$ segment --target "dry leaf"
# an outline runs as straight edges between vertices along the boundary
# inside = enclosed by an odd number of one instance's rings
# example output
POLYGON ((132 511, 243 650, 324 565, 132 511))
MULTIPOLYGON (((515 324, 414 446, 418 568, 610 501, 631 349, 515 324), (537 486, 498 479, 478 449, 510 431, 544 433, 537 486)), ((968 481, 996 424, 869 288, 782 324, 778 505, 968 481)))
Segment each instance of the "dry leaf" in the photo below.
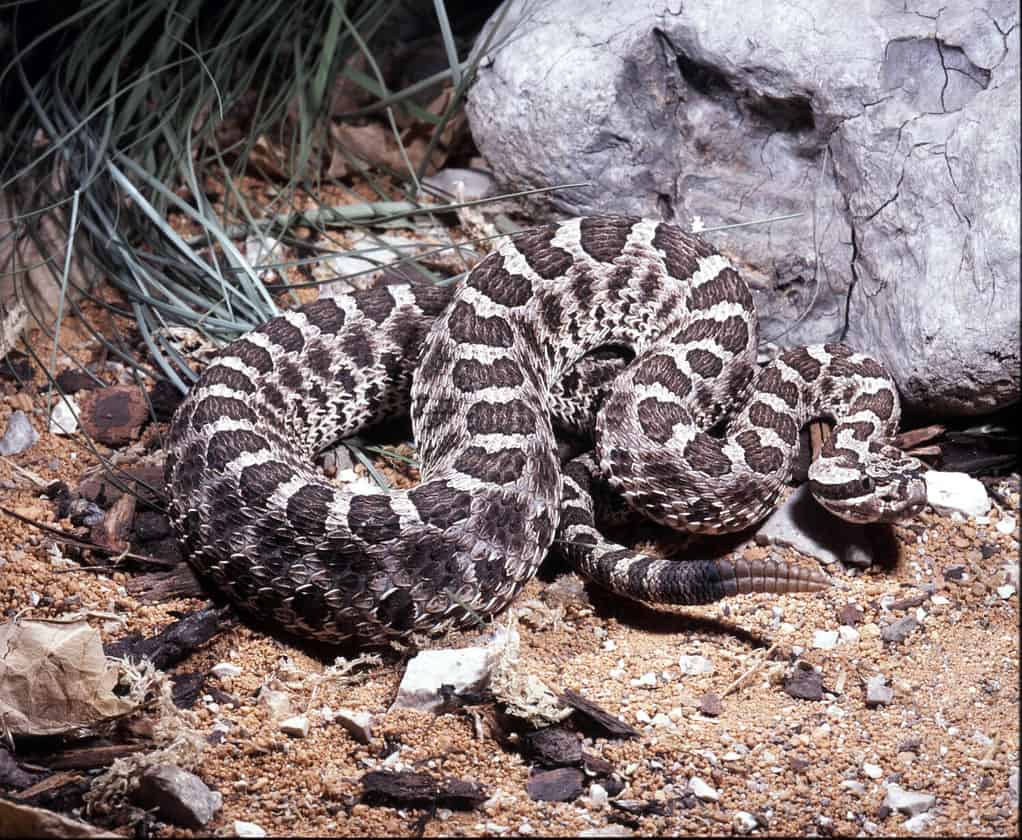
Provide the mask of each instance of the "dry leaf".
POLYGON ((119 670, 104 654, 99 632, 83 620, 68 623, 33 620, 21 620, 0 625, 0 723, 14 735, 56 735, 83 728, 129 713, 136 708, 135 703, 112 692, 118 681, 119 670))

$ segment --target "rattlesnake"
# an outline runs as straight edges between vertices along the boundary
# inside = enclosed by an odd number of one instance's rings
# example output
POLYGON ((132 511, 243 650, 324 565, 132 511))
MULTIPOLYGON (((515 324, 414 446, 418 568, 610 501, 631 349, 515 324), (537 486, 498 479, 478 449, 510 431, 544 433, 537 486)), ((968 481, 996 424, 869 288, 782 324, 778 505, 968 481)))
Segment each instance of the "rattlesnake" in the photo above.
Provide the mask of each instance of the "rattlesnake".
POLYGON ((581 571, 616 592, 652 602, 699 603, 744 591, 814 591, 826 584, 822 575, 771 562, 713 561, 688 564, 648 558, 604 541, 594 527, 589 482, 598 473, 635 508, 662 523, 706 534, 738 530, 762 518, 774 505, 788 476, 800 426, 813 415, 830 415, 839 423, 809 475, 819 502, 851 520, 893 519, 916 513, 924 498, 920 464, 884 443, 898 427, 897 390, 877 361, 834 344, 789 351, 757 374, 757 330, 751 294, 729 262, 702 241, 667 223, 605 215, 527 230, 488 256, 454 289, 401 283, 318 301, 280 315, 227 346, 213 359, 171 421, 165 466, 173 517, 192 563, 241 607, 303 637, 373 643, 469 623, 502 610, 534 573, 556 537, 581 571), (408 491, 346 491, 329 483, 315 466, 314 455, 336 440, 410 407, 422 483, 408 491), (592 432, 596 450, 561 469, 552 428, 556 421, 592 432), (608 346, 633 359, 625 366, 592 358, 608 346))

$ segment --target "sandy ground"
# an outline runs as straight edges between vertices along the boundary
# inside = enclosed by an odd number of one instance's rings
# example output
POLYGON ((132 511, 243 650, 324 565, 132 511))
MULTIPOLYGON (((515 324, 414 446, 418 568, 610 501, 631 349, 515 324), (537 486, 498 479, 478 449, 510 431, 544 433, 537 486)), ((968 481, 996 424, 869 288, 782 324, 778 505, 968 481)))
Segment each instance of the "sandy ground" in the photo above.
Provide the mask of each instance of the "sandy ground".
MULTIPOLYGON (((174 670, 201 673, 222 662, 238 666, 238 676, 208 676, 206 693, 193 709, 192 726, 211 739, 195 771, 224 798, 223 808, 201 833, 234 834, 236 819, 258 824, 270 835, 562 835, 588 831, 600 834, 838 834, 1017 835, 1017 777, 1019 738, 1018 477, 999 482, 1008 505, 978 520, 961 521, 929 511, 894 532, 900 551, 895 565, 856 575, 837 570, 833 588, 816 596, 744 596, 710 606, 666 612, 611 598, 598 590, 534 579, 520 596, 521 667, 555 690, 574 689, 642 731, 636 740, 585 739, 584 750, 610 762, 625 786, 616 799, 645 801, 645 815, 624 814, 592 794, 567 803, 533 802, 525 791, 531 765, 477 726, 470 709, 437 716, 410 711, 388 713, 406 662, 393 652, 351 681, 321 678, 333 652, 308 647, 250 623, 240 623, 195 652, 174 670), (490 798, 472 812, 401 810, 359 802, 361 775, 378 768, 415 770, 477 782, 490 798), (285 735, 255 695, 267 683, 288 693, 294 713, 306 713, 312 725, 306 738, 285 735), (817 701, 789 697, 782 684, 796 657, 820 668, 825 694, 817 701), (907 815, 883 808, 886 783, 936 797, 926 816, 906 825, 907 815), (319 712, 325 706, 373 713, 375 742, 364 746, 319 712), (864 683, 879 673, 895 691, 889 705, 867 708, 864 683), (705 693, 721 694, 757 662, 761 667, 725 697, 720 715, 709 717, 698 708, 705 693), (883 642, 881 628, 911 613, 920 624, 902 643, 883 642), (681 673, 680 656, 704 656, 713 670, 693 676, 681 673), (830 648, 827 633, 849 620, 849 603, 862 610, 861 619, 830 648), (713 789, 701 799, 689 791, 694 776, 713 789), (211 686, 239 700, 236 708, 211 686), (962 580, 945 570, 963 565, 962 580)), ((0 525, 0 610, 42 617, 92 610, 106 642, 130 632, 151 633, 206 602, 187 598, 155 605, 138 603, 124 589, 129 573, 58 560, 48 535, 5 517, 0 525)), ((28 452, 0 461, 0 504, 39 522, 64 527, 26 473, 75 486, 94 456, 78 441, 47 433, 40 395, 0 382, 0 431, 15 407, 26 411, 42 437, 28 452)), ((471 645, 473 633, 439 639, 437 646, 471 645)), ((190 836, 188 830, 157 823, 157 836, 190 836)), ((792 561, 813 562, 784 550, 775 552, 792 561)))

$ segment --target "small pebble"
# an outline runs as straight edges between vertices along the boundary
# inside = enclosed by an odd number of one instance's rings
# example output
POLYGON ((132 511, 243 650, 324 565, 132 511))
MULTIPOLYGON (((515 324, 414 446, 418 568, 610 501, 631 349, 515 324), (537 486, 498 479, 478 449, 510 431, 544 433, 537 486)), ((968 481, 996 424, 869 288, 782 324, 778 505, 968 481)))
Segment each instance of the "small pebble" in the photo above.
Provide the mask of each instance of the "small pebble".
POLYGON ((895 643, 901 643, 919 626, 919 622, 915 615, 908 615, 891 623, 883 628, 881 635, 884 641, 895 643))
POLYGON ((864 762, 862 765, 862 770, 865 775, 873 780, 877 780, 881 778, 883 774, 882 768, 874 763, 864 762))
POLYGON ((994 528, 1001 534, 1009 534, 1013 533, 1016 527, 1016 521, 1014 517, 1009 515, 1006 515, 999 519, 994 528))
POLYGON ((887 686, 887 679, 882 675, 876 675, 871 677, 867 680, 866 699, 866 703, 867 707, 874 708, 880 705, 887 705, 891 703, 894 695, 893 689, 887 686))
POLYGON ((838 632, 842 641, 849 644, 856 644, 860 639, 860 634, 854 627, 847 625, 842 625, 838 628, 838 632))
POLYGON ((74 435, 78 429, 78 417, 80 413, 80 408, 76 400, 70 396, 65 396, 54 404, 50 414, 48 429, 51 434, 62 435, 74 435))
POLYGON ((839 636, 838 631, 824 630, 816 630, 813 635, 812 646, 817 649, 826 650, 833 649, 837 644, 839 636))
POLYGON ((710 660, 702 656, 694 655, 683 655, 679 657, 679 666, 683 674, 691 676, 702 674, 708 674, 714 672, 714 665, 710 660))
POLYGON ((936 799, 933 795, 907 790, 894 782, 887 786, 887 794, 883 803, 893 811, 898 811, 910 817, 914 817, 928 811, 935 805, 936 799))
POLYGON ((280 731, 290 736, 294 737, 305 738, 308 734, 310 725, 309 720, 306 715, 297 715, 285 719, 280 722, 279 727, 280 731))
POLYGON ((718 801, 721 795, 712 787, 699 777, 692 777, 689 782, 689 789, 694 796, 704 801, 718 801))
POLYGON ((652 688, 657 686, 657 678, 655 672, 647 672, 638 678, 630 680, 630 685, 633 687, 652 688))
POLYGON ((711 717, 717 717, 721 715, 723 711, 722 699, 716 693, 708 692, 700 699, 700 710, 702 714, 711 717))
POLYGON ((232 663, 222 662, 213 666, 209 671, 219 677, 235 677, 241 675, 242 669, 238 666, 232 663))
POLYGON ((865 787, 860 781, 847 779, 841 781, 841 787, 842 787, 859 796, 863 796, 865 793, 865 787))
POLYGON ((750 833, 757 827, 758 823, 754 815, 745 811, 736 811, 732 817, 732 825, 736 833, 744 835, 750 833))
POLYGON ((10 456, 18 454, 30 448, 38 441, 39 437, 25 413, 20 410, 16 410, 9 416, 7 428, 0 442, 0 455, 10 456))
POLYGON ((259 825, 255 823, 238 820, 233 821, 233 830, 235 835, 239 837, 252 837, 259 838, 268 836, 266 830, 259 825))
POLYGON ((1015 587, 1010 584, 1005 584, 997 587, 996 592, 1001 599, 1010 599, 1015 593, 1015 587))

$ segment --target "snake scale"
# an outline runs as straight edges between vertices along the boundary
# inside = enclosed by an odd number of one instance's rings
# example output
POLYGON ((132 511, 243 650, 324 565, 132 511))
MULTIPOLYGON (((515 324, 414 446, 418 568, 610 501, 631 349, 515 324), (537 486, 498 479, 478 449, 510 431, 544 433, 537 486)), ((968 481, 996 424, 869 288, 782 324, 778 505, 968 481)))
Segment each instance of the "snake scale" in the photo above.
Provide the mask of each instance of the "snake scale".
POLYGON ((914 515, 925 501, 920 464, 889 444, 899 421, 898 391, 877 360, 830 343, 788 351, 762 369, 756 367, 757 326, 751 294, 729 261, 701 240, 665 222, 602 215, 526 230, 486 257, 454 288, 398 283, 316 302, 285 312, 219 351, 171 420, 165 469, 174 522, 192 564, 242 608, 302 637, 371 644, 472 623, 505 607, 534 573, 555 540, 581 572, 617 594, 658 603, 706 603, 734 593, 815 591, 827 584, 819 573, 768 561, 715 560, 686 563, 650 558, 605 540, 595 528, 591 482, 605 481, 636 510, 660 523, 702 534, 741 530, 772 510, 790 473, 800 427, 814 416, 831 417, 838 425, 809 473, 813 493, 826 508, 852 521, 892 520, 914 515), (392 415, 410 411, 421 467, 421 484, 409 490, 353 490, 334 486, 313 460, 326 446, 392 415), (555 425, 589 433, 596 448, 562 468, 556 450, 555 425), (629 362, 600 361, 608 346, 629 362))

